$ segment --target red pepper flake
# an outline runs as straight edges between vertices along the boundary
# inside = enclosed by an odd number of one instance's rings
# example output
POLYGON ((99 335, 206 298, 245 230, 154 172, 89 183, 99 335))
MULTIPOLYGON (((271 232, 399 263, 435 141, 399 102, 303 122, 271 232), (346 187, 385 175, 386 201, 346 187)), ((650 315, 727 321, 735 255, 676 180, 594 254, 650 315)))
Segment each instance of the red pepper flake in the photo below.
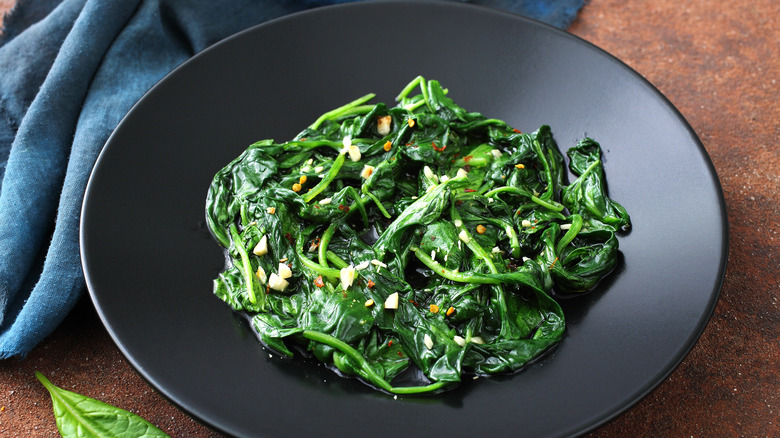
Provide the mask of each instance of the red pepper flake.
POLYGON ((374 281, 369 279, 368 284, 367 282, 367 287, 369 288, 373 288, 375 286, 375 282, 374 281))
POLYGON ((522 133, 521 131, 517 129, 514 129, 512 130, 516 133, 522 133))
POLYGON ((290 244, 294 244, 294 240, 291 234, 292 233, 287 233, 286 232, 285 237, 289 242, 290 244))
POLYGON ((315 286, 320 288, 323 287, 324 287, 324 283, 322 275, 321 275, 317 277, 314 282, 315 286))
POLYGON ((301 138, 300 141, 303 142, 307 140, 307 138, 301 138))
POLYGON ((389 346, 387 347, 391 347, 393 343, 393 340, 389 340, 387 345, 389 346))
POLYGON ((315 204, 314 207, 314 208, 319 209, 320 209, 320 206, 315 204))
POLYGON ((349 212, 350 208, 347 206, 343 205, 339 205, 339 210, 341 210, 345 212, 349 212))
POLYGON ((266 285, 266 294, 269 294, 270 292, 270 286, 268 285, 266 285))
POLYGON ((551 265, 549 266, 548 270, 551 270, 554 266, 558 260, 560 258, 556 257, 553 261, 551 265))
POLYGON ((432 140, 431 144, 433 149, 438 152, 443 152, 446 148, 448 146, 444 145, 441 147, 439 148, 432 140))
POLYGON ((468 156, 467 156, 463 158, 464 162, 468 163, 468 162, 474 157, 470 155, 468 156))
POLYGON ((468 193, 475 192, 477 191, 474 189, 467 189, 469 188, 463 190, 468 193))
POLYGON ((342 298, 346 299, 347 297, 347 293, 345 290, 342 294, 342 298))
POLYGON ((397 354, 399 357, 403 357, 403 355, 401 351, 398 351, 397 354))
POLYGON ((413 304, 414 306, 418 306, 418 303, 415 301, 410 299, 409 302, 413 304))

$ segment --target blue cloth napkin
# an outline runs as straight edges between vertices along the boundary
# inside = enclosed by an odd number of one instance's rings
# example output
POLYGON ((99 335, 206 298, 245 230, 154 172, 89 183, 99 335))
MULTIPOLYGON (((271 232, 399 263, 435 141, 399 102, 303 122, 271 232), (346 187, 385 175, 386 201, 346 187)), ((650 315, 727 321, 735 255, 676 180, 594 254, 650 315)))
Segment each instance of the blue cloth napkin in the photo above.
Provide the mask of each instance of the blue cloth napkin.
MULTIPOLYGON (((0 359, 25 355, 58 326, 86 289, 79 253, 79 216, 86 184, 96 158, 114 128, 131 107, 152 85, 183 61, 217 41, 243 29, 279 16, 345 0, 20 0, 5 20, 0 43, 0 359)), ((565 29, 573 21, 585 0, 472 0, 476 3, 525 15, 565 29)))

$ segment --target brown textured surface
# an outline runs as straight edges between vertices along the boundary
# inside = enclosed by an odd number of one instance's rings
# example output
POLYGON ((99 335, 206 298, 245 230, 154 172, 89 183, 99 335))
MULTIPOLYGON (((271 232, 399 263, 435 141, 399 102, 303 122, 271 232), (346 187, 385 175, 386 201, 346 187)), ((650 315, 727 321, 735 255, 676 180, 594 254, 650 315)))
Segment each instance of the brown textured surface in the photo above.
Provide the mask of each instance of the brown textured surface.
MULTIPOLYGON (((587 4, 570 31, 617 56, 659 88, 686 117, 710 154, 723 186, 730 225, 730 254, 722 293, 713 316, 696 346, 669 378, 643 400, 606 425, 592 432, 589 437, 662 436, 687 437, 733 436, 738 437, 780 436, 780 313, 778 309, 780 266, 778 226, 780 195, 780 31, 780 3, 775 0, 722 0, 702 2, 601 0, 587 4)), ((170 404, 143 381, 121 355, 102 326, 88 300, 84 299, 59 329, 25 359, 0 361, 0 436, 53 436, 57 434, 47 392, 33 377, 37 369, 58 385, 138 413, 174 436, 218 436, 170 404)), ((0 14, 14 2, 0 0, 0 14)))

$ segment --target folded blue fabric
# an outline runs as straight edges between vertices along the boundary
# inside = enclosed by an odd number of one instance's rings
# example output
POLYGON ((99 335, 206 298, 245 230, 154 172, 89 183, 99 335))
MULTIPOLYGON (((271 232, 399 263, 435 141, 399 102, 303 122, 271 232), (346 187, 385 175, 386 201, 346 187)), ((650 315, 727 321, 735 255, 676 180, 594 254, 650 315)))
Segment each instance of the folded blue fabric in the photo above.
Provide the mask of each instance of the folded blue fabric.
MULTIPOLYGON (((185 0, 20 0, 6 19, 0 42, 0 358, 25 355, 60 324, 86 288, 79 255, 79 218, 85 187, 94 162, 110 134, 130 108, 152 85, 183 61, 217 41, 252 25, 307 8, 342 2, 337 0, 185 0)), ((529 16, 562 28, 568 27, 583 4, 583 0, 473 0, 477 3, 529 16)))

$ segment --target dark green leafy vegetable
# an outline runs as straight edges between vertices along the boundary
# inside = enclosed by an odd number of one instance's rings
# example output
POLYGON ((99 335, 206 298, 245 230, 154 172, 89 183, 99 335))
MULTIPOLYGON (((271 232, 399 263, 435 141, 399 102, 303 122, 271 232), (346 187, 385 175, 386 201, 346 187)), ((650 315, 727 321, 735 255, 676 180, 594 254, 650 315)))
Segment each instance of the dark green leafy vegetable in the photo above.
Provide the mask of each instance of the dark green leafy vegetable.
POLYGON ((263 344, 289 357, 295 349, 304 350, 345 375, 353 375, 386 392, 404 394, 443 391, 457 384, 465 373, 480 375, 517 371, 559 342, 565 329, 564 316, 553 293, 571 294, 590 290, 617 264, 618 232, 630 229, 630 218, 622 206, 607 197, 600 146, 588 137, 568 151, 569 167, 578 179, 567 185, 565 161, 547 125, 532 133, 520 133, 503 121, 468 112, 454 103, 437 81, 418 77, 400 92, 396 106, 368 103, 375 95, 369 94, 328 112, 288 142, 259 141, 216 174, 208 194, 206 212, 209 227, 228 255, 228 265, 215 281, 215 294, 234 309, 247 315, 263 344), (423 373, 418 385, 396 386, 393 380, 410 367, 423 373))
POLYGON ((55 386, 42 373, 36 372, 36 376, 49 392, 51 396, 56 423, 62 437, 93 437, 97 438, 108 437, 167 437, 169 436, 144 419, 132 413, 105 403, 55 386))

